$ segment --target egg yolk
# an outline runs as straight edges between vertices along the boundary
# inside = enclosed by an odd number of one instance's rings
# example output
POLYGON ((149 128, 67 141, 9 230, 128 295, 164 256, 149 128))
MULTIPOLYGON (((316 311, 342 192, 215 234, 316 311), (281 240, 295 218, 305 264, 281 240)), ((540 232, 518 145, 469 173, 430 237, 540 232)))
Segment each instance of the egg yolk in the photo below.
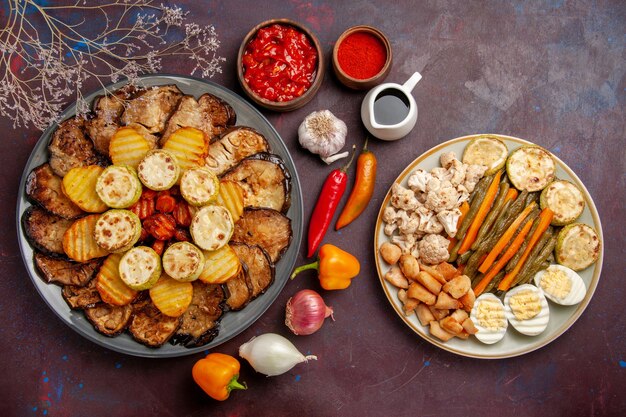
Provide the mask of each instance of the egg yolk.
POLYGON ((528 320, 538 315, 541 310, 541 305, 539 297, 533 290, 524 290, 512 296, 509 301, 509 305, 517 320, 528 320))
POLYGON ((480 302, 477 311, 478 324, 483 327, 491 331, 496 331, 505 327, 505 314, 500 303, 496 300, 487 299, 480 302))
POLYGON ((570 292, 572 288, 572 282, 563 270, 555 268, 548 268, 542 276, 540 283, 541 288, 547 293, 560 300, 564 299, 570 292))

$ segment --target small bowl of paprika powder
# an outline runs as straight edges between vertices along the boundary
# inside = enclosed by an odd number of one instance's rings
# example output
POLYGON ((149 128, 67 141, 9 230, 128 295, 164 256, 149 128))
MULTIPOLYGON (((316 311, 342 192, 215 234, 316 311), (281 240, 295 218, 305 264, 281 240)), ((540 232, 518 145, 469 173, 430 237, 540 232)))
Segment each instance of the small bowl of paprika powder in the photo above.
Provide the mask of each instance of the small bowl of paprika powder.
POLYGON ((332 60, 334 72, 341 83, 349 88, 357 90, 369 89, 383 81, 390 71, 392 62, 392 52, 390 42, 383 32, 371 26, 359 25, 350 28, 343 32, 334 45, 332 60))
POLYGON ((306 27, 290 19, 272 19, 261 23, 251 29, 245 37, 238 52, 237 65, 238 79, 244 91, 252 101, 263 108, 283 112, 298 109, 310 101, 317 92, 322 83, 325 68, 323 52, 316 36, 306 27))

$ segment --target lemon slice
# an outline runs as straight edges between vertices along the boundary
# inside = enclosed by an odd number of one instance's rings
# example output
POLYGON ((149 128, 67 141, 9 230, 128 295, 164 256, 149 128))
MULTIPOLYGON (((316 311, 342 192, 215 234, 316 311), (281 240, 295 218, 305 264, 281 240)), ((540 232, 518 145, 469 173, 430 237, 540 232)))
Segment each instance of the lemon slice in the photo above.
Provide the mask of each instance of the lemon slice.
POLYGON ((224 246, 230 239, 234 230, 234 225, 232 217, 230 213, 226 208, 215 205, 207 205, 198 210, 194 216, 191 223, 190 230, 194 243, 202 249, 209 251, 214 251, 224 246))
POLYGON ((462 158, 462 162, 466 164, 487 166, 487 170, 484 175, 488 176, 493 174, 504 167, 508 154, 508 149, 504 142, 497 138, 491 137, 478 137, 470 141, 465 148, 462 158))
POLYGON ((194 206, 199 206, 208 204, 216 199, 219 191, 219 181, 216 175, 207 168, 192 168, 187 170, 182 174, 180 182, 180 188, 183 198, 190 204, 194 206))

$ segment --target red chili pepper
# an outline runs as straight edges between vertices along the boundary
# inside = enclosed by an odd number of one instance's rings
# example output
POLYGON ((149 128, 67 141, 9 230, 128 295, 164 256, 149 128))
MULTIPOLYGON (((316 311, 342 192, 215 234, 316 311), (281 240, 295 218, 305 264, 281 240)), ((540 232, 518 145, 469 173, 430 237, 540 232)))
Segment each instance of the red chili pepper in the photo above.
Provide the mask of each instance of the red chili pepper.
POLYGON ((308 257, 312 257, 322 240, 334 216, 335 212, 347 186, 347 171, 354 158, 355 152, 352 156, 348 163, 340 169, 336 169, 331 172, 324 183, 319 198, 313 211, 309 225, 308 236, 308 257))

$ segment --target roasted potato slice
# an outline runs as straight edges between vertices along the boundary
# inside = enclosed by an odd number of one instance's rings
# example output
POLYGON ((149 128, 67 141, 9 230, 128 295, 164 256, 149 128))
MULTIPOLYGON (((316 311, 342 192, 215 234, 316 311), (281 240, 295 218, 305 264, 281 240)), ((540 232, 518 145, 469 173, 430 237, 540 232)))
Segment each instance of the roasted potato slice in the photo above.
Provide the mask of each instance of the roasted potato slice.
POLYGON ((84 262, 96 258, 105 256, 110 253, 99 246, 94 239, 94 231, 99 215, 94 214, 76 220, 67 230, 63 236, 63 248, 68 257, 79 262, 84 262))
POLYGON ((244 211, 244 194, 243 189, 237 182, 222 180, 219 185, 219 192, 217 198, 217 203, 227 209, 231 214, 234 223, 238 222, 244 211))
POLYGON ((141 161, 153 147, 149 140, 144 137, 138 130, 132 127, 121 127, 115 132, 111 138, 109 146, 109 154, 112 162, 116 165, 126 165, 131 167, 136 170, 141 161))
POLYGON ((246 208, 238 222, 233 233, 231 240, 246 243, 252 245, 256 244, 262 247, 270 256, 273 263, 277 263, 291 243, 292 235, 291 219, 274 209, 246 208))
POLYGON ((203 251, 205 259, 204 268, 199 277, 200 280, 208 284, 221 284, 226 282, 237 275, 241 268, 241 262, 235 251, 227 244, 221 248, 214 251, 203 251))
POLYGON ((77 167, 70 170, 64 177, 62 183, 62 188, 65 195, 75 204, 84 211, 92 213, 101 213, 107 210, 108 206, 104 203, 97 193, 96 188, 97 180, 104 170, 101 166, 94 165, 83 167, 77 167))
POLYGON ((96 277, 96 287, 102 300, 107 303, 112 305, 121 306, 130 304, 138 295, 138 291, 132 289, 125 284, 120 277, 119 270, 119 263, 123 255, 121 252, 109 255, 103 263, 96 277))
POLYGON ((191 282, 182 282, 174 279, 163 273, 158 281, 149 290, 150 297, 154 305, 164 314, 171 317, 178 317, 184 314, 191 303, 193 294, 193 286, 191 282))
POLYGON ((163 145, 162 149, 167 150, 175 156, 182 171, 192 168, 203 166, 205 165, 205 159, 208 153, 209 142, 205 133, 198 129, 191 127, 184 127, 175 131, 163 145))

